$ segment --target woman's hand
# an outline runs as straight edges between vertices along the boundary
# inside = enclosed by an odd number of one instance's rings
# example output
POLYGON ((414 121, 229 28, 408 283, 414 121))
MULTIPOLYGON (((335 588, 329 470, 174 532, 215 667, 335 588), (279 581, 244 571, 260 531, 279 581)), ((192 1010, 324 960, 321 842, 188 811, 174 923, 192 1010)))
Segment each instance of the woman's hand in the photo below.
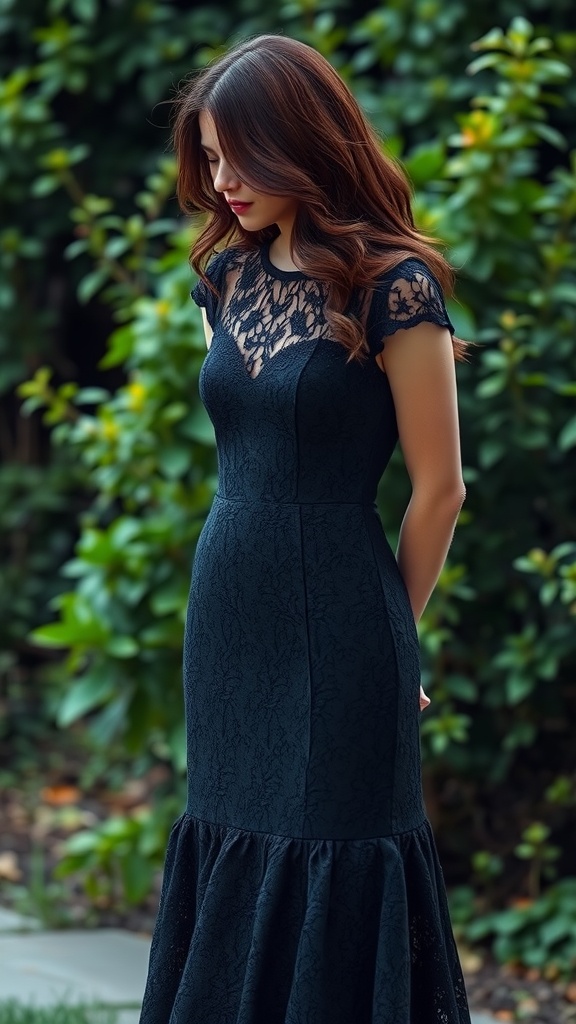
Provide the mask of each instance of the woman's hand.
POLYGON ((430 705, 431 701, 429 697, 425 693, 421 685, 420 688, 420 712, 430 705))

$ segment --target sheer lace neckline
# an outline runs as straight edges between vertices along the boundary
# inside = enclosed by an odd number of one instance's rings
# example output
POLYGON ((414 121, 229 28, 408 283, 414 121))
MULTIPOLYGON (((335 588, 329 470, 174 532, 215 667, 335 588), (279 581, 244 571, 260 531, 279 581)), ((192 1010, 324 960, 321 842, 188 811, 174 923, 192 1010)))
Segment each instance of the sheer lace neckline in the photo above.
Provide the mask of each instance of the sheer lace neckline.
POLYGON ((325 293, 321 283, 298 270, 288 271, 275 267, 268 258, 269 242, 256 252, 240 253, 228 261, 224 282, 221 318, 222 324, 233 337, 243 359, 249 377, 256 378, 265 366, 283 350, 313 342, 326 335, 328 327, 324 314, 325 293))

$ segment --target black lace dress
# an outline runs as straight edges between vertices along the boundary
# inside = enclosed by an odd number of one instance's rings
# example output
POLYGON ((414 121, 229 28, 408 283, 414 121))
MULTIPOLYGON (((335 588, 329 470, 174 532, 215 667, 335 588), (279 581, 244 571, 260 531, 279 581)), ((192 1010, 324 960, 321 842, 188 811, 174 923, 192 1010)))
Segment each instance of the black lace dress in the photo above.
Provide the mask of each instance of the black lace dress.
POLYGON ((374 360, 388 334, 426 320, 451 328, 438 282, 423 263, 409 259, 383 277, 370 302, 366 325, 371 355, 365 363, 346 362, 348 351, 330 339, 323 313, 323 285, 305 274, 275 269, 265 247, 248 253, 232 248, 213 258, 208 273, 222 294, 219 302, 202 283, 192 293, 213 326, 213 338, 200 373, 200 394, 216 429, 220 484, 199 539, 193 564, 184 642, 184 685, 188 743, 188 803, 170 836, 140 1024, 470 1024, 466 995, 448 912, 443 877, 422 799, 419 736, 419 643, 408 594, 375 504, 376 489, 399 437, 389 382, 374 360))

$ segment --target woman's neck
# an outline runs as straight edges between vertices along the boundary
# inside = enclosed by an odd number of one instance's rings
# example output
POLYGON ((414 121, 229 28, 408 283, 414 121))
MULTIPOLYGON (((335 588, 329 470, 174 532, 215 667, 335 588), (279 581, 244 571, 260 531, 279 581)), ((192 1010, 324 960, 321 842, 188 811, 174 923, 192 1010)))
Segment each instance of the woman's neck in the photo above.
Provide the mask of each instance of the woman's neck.
POLYGON ((289 230, 284 230, 280 229, 280 233, 272 242, 269 249, 269 258, 273 265, 278 269, 286 271, 301 270, 293 261, 290 249, 291 235, 291 224, 289 230))

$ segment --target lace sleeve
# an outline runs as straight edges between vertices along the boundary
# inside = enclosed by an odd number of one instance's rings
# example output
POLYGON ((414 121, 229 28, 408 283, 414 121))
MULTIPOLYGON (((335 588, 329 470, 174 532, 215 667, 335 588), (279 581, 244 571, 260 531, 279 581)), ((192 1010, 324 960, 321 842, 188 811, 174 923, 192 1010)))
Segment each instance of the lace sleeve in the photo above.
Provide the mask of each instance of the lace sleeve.
MULTIPOLYGON (((200 277, 190 294, 197 305, 205 308, 208 321, 211 327, 214 328, 218 313, 219 297, 215 295, 200 277)), ((212 257, 206 269, 206 275, 221 293, 224 268, 226 261, 226 252, 216 254, 212 257)))
POLYGON ((368 342, 373 355, 379 354, 384 347, 386 337, 393 334, 400 329, 408 329, 422 322, 430 322, 446 328, 454 335, 454 327, 449 318, 440 284, 424 262, 417 259, 410 259, 402 262, 391 271, 387 272, 374 292, 368 318, 367 330, 368 342))

